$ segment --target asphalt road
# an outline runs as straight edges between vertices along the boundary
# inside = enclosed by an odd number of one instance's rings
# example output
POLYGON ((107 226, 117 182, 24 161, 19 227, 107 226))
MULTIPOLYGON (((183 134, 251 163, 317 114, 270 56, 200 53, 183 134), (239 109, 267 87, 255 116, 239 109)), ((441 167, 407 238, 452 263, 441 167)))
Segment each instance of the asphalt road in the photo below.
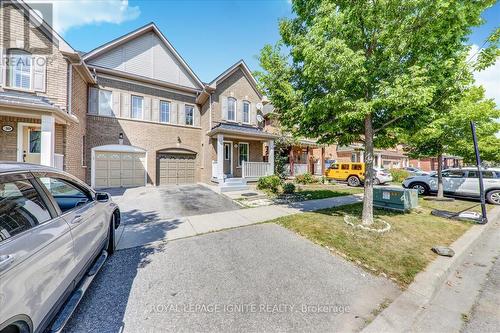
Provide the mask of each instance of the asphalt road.
POLYGON ((488 332, 500 332, 500 258, 497 258, 493 266, 490 271, 473 308, 469 321, 462 331, 465 333, 472 333, 479 332, 483 333, 488 332))
POLYGON ((244 331, 248 332, 317 331, 357 331, 372 317, 371 313, 386 299, 394 299, 401 291, 389 280, 373 276, 347 261, 279 226, 272 224, 261 224, 172 241, 156 247, 140 247, 118 251, 107 263, 91 286, 66 328, 64 332, 225 332, 244 331))
POLYGON ((209 189, 201 185, 195 185, 163 186, 156 187, 150 186, 124 189, 120 188, 106 190, 112 195, 114 201, 118 203, 123 215, 122 219, 125 224, 160 221, 167 219, 172 219, 203 214, 209 214, 213 213, 239 209, 239 206, 226 197, 216 193, 209 189))

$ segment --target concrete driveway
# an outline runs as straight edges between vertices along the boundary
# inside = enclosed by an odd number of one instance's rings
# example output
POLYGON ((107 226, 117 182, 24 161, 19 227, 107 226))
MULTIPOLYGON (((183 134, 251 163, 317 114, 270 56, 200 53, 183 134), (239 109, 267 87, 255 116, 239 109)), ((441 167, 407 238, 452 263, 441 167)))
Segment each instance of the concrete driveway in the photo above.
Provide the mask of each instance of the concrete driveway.
POLYGON ((119 204, 123 216, 122 221, 127 224, 175 219, 189 216, 227 211, 241 208, 229 199, 217 193, 202 185, 192 184, 194 185, 181 185, 163 186, 157 187, 151 186, 132 188, 120 188, 104 190, 111 194, 114 201, 119 204))
POLYGON ((260 224, 167 242, 160 245, 139 247, 118 251, 106 264, 94 281, 66 328, 65 332, 229 332, 242 331, 249 332, 318 331, 341 332, 358 331, 372 316, 372 312, 386 299, 394 299, 401 291, 389 280, 371 275, 360 268, 299 236, 275 224, 260 224))

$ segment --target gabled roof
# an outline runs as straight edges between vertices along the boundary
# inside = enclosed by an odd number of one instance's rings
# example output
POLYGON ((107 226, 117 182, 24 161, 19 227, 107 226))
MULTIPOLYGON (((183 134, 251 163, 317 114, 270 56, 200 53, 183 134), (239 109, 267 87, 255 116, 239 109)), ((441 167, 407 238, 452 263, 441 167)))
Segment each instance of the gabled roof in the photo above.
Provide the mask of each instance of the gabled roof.
POLYGON ((168 49, 192 77, 201 88, 205 87, 203 83, 167 39, 158 28, 155 23, 151 22, 146 25, 113 40, 96 48, 89 52, 84 55, 83 59, 87 61, 95 57, 111 50, 137 37, 149 32, 152 32, 156 34, 168 49))
POLYGON ((258 84, 247 65, 246 64, 243 59, 241 59, 235 63, 213 80, 208 85, 215 88, 218 82, 225 80, 227 78, 237 70, 241 69, 254 89, 257 93, 260 98, 264 98, 258 88, 258 84))

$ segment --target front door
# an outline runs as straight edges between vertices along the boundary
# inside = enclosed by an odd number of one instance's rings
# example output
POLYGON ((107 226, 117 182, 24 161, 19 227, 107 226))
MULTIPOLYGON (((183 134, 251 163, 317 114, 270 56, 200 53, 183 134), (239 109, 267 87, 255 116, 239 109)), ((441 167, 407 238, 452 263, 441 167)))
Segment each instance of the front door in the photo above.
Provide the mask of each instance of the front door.
POLYGON ((36 126, 24 126, 23 129, 22 141, 22 145, 21 149, 23 158, 23 162, 38 164, 40 164, 41 140, 41 134, 40 127, 36 126))
POLYGON ((228 142, 225 142, 224 145, 224 152, 223 150, 224 156, 224 166, 223 171, 225 176, 231 176, 232 174, 232 143, 228 142))

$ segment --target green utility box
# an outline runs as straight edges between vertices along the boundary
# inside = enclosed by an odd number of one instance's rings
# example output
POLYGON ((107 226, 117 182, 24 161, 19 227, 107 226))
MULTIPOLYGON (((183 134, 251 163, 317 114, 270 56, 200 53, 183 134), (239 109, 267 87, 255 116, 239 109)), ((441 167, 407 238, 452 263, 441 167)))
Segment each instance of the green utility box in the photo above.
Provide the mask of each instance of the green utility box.
POLYGON ((411 189, 395 188, 393 187, 391 188, 378 187, 373 189, 374 202, 374 206, 376 207, 389 209, 401 211, 408 211, 414 208, 418 207, 418 191, 411 189))

